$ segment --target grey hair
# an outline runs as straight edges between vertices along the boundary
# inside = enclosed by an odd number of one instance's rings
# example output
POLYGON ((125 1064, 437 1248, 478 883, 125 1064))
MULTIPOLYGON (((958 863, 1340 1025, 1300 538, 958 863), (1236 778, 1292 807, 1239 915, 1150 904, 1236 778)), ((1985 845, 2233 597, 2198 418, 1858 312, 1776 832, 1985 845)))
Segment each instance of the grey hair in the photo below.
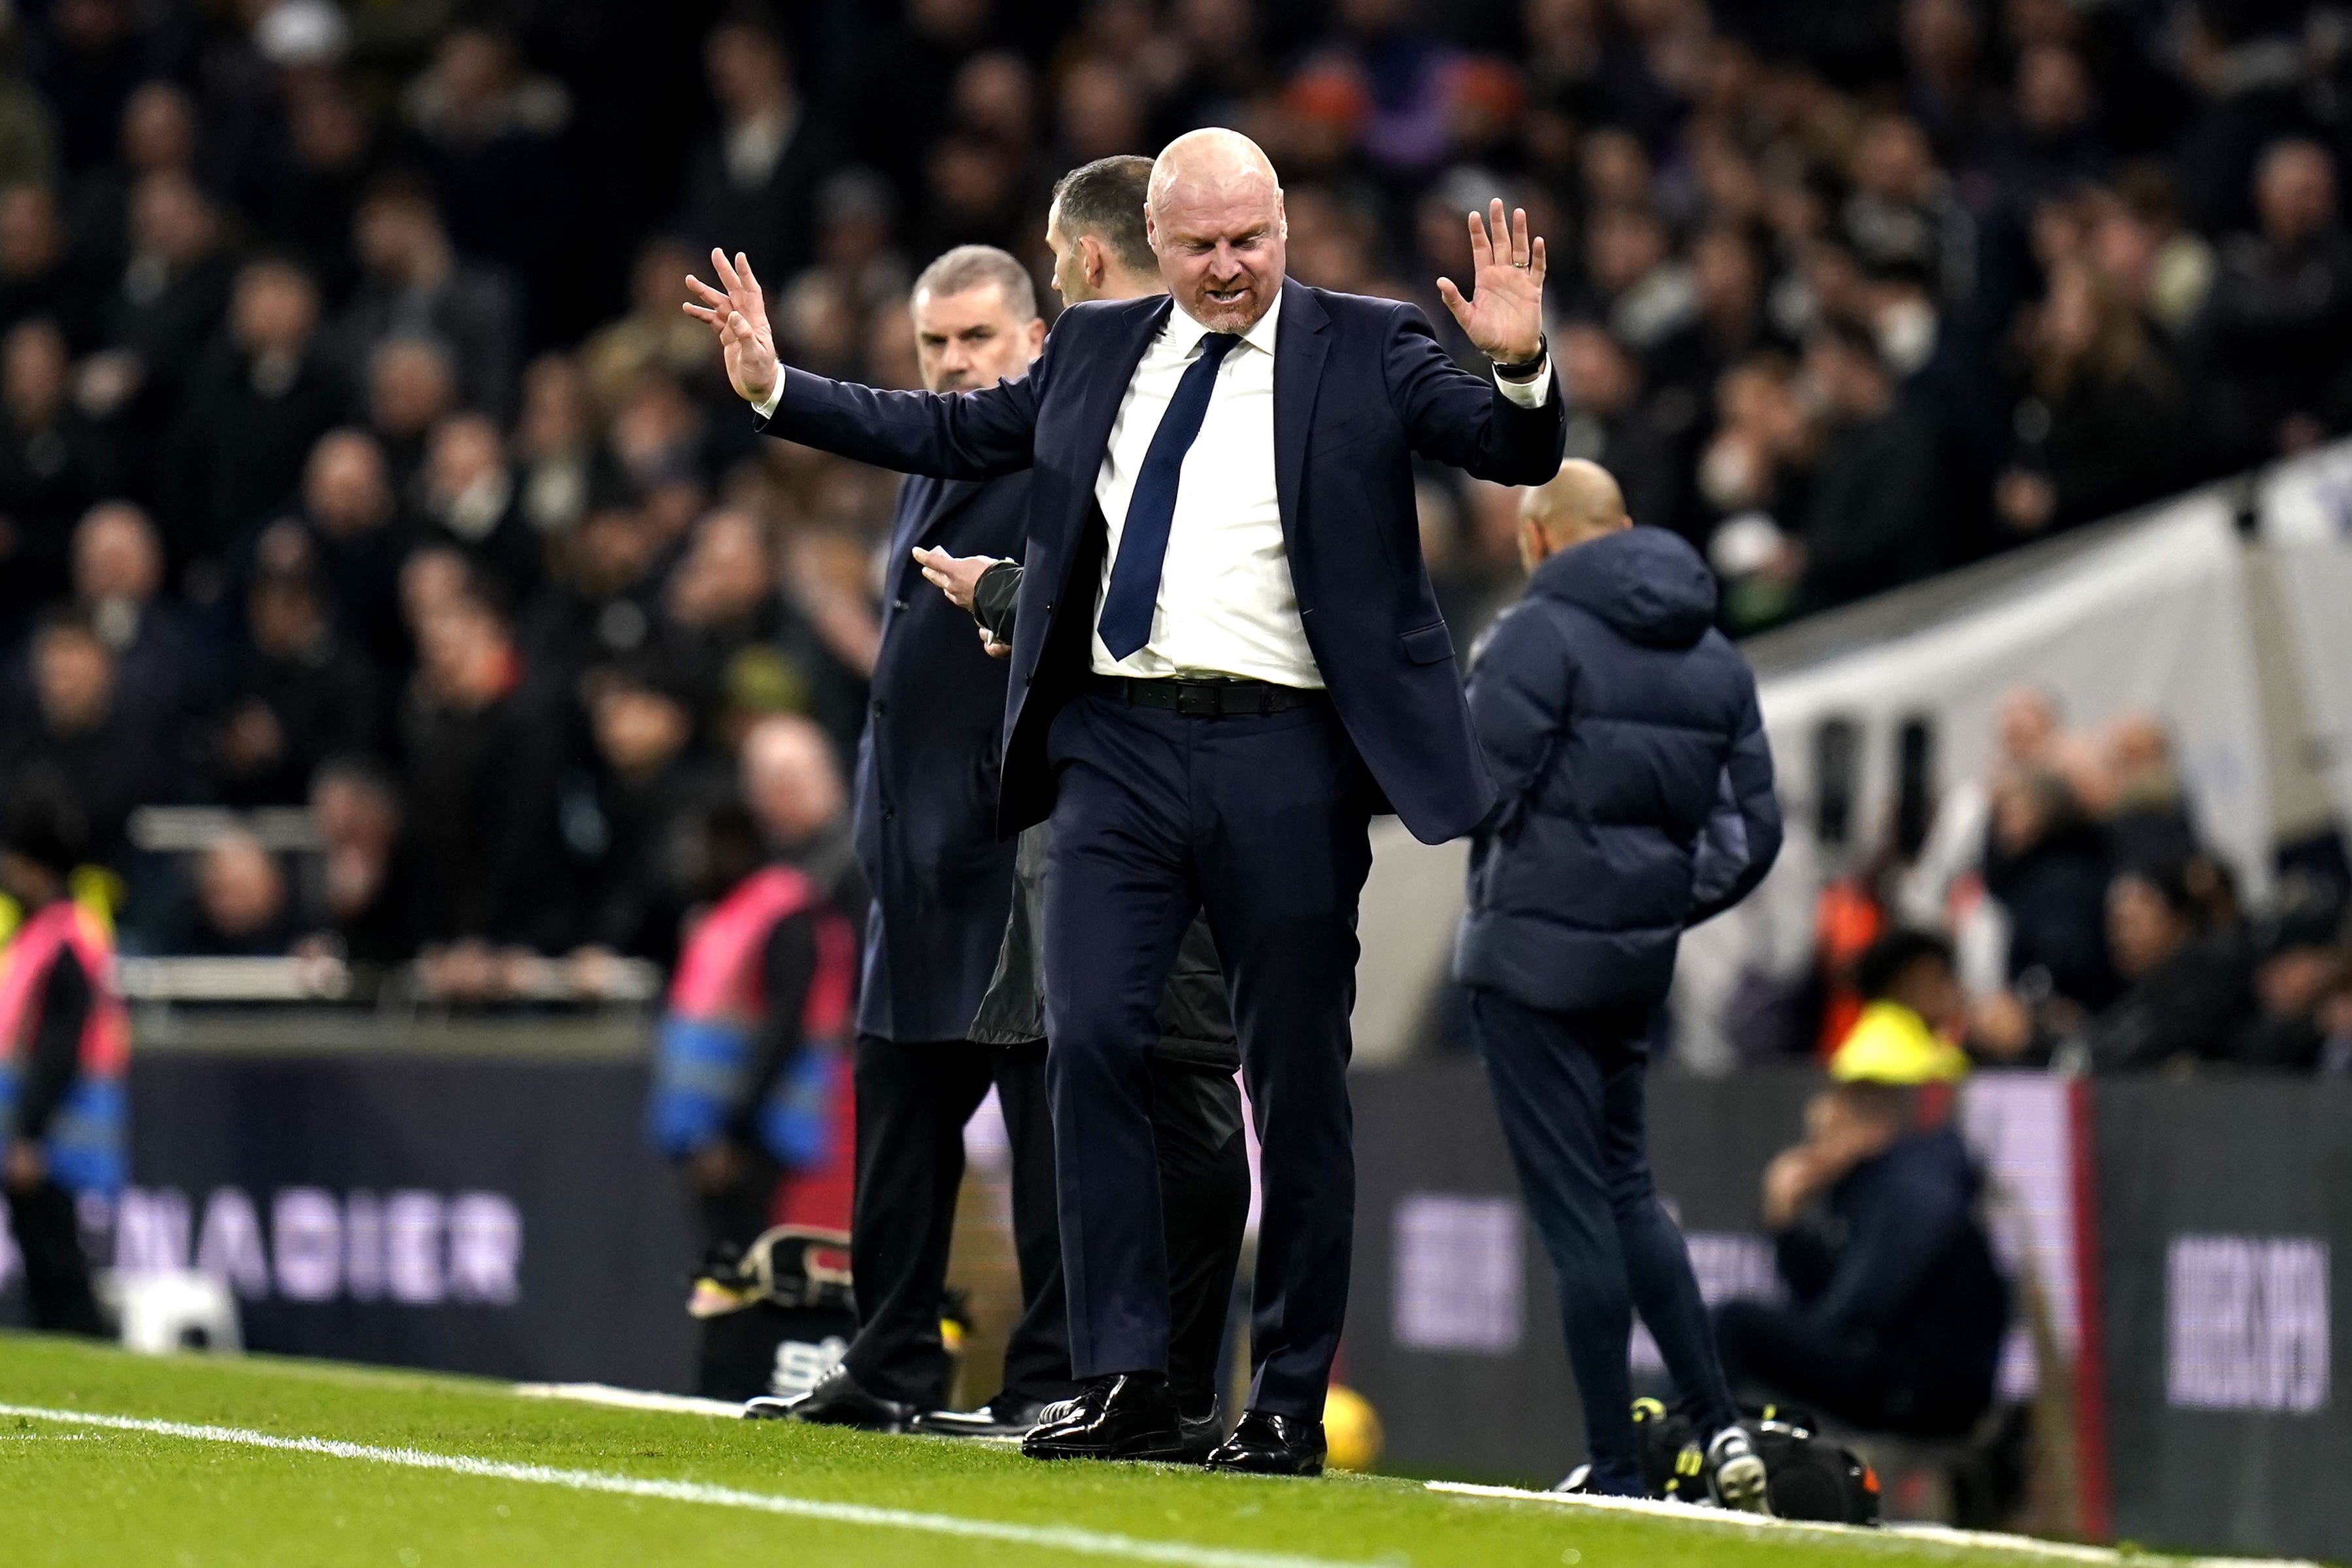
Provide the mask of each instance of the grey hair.
POLYGON ((1017 320, 1034 319, 1038 314, 1034 285, 1026 268, 1013 256, 999 247, 974 244, 953 247, 932 261, 917 278, 912 293, 917 296, 926 293, 944 298, 992 282, 1000 287, 1008 310, 1017 320))
POLYGON ((1144 211, 1155 161, 1132 154, 1100 158, 1065 173, 1053 188, 1053 209, 1069 236, 1091 235, 1101 242, 1125 268, 1146 275, 1156 271, 1157 262, 1149 241, 1144 211))

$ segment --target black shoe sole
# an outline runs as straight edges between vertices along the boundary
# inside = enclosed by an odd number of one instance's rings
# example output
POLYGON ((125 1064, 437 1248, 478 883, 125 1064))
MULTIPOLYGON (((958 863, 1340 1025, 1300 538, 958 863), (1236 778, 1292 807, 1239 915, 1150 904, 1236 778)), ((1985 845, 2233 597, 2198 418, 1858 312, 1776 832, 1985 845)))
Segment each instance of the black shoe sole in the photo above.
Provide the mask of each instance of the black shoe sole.
POLYGON ((1231 1462, 1220 1464, 1213 1458, 1203 1462, 1206 1469, 1216 1473, 1310 1479, 1321 1476, 1326 1469, 1326 1462, 1321 1457, 1295 1468, 1277 1468, 1231 1462))

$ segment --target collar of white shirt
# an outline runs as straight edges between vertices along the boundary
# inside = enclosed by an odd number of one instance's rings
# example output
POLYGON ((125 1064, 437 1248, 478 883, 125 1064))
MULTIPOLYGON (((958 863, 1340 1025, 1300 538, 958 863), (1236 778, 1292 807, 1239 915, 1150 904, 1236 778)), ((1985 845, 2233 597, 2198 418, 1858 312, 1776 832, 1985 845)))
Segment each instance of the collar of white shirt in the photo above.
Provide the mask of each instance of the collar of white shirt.
MULTIPOLYGON (((1160 341, 1161 351, 1180 360, 1190 360, 1197 345, 1212 330, 1191 316, 1181 305, 1171 300, 1171 308, 1160 341)), ((1242 336, 1244 342, 1272 356, 1275 351, 1276 329, 1283 301, 1279 289, 1268 308, 1242 336)))

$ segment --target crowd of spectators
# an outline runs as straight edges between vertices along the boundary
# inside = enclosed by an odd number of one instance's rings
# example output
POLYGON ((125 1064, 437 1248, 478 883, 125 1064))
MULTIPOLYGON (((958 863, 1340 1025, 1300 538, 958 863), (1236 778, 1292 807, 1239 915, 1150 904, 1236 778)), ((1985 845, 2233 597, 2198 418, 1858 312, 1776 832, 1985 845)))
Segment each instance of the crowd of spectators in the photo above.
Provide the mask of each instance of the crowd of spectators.
MULTIPOLYGON (((784 7, 425 0, 45 0, 10 12, 0 64, 0 780, 63 779, 126 890, 122 940, 145 951, 273 952, 309 943, 386 960, 423 951, 468 989, 487 954, 668 956, 692 885, 693 821, 732 787, 741 738, 766 716, 801 715, 842 769, 855 752, 877 634, 872 582, 896 479, 755 436, 679 287, 714 243, 756 258, 789 362, 893 387, 916 384, 905 286, 942 248, 986 241, 1047 268, 1042 204, 1058 172, 1213 121, 1254 134, 1285 175, 1292 272, 1308 282, 1419 300, 1446 333, 1433 279, 1462 266, 1462 211, 1500 192, 1550 238, 1552 343, 1571 406, 1571 448, 1620 476, 1636 517, 1691 538, 1724 577, 1727 624, 1750 630, 1874 592, 2352 428, 2352 256, 2335 193, 2352 64, 2342 12, 2294 0, 931 0, 784 7), (324 849, 290 859, 234 838, 197 860, 157 858, 131 841, 134 807, 310 805, 324 849)), ((1510 497, 1433 473, 1424 487, 1424 548, 1460 640, 1514 582, 1510 497)), ((2094 989, 2141 977, 2101 946, 2094 989)))
POLYGON ((1989 776, 1948 786, 1908 845, 1899 831, 1825 889, 1819 910, 1815 977, 1778 1006, 1750 1006, 1738 1028, 1753 1053, 1816 1053, 1836 1063, 1862 1007, 1891 996, 1965 1051, 1920 1057, 1916 1076, 1936 1077, 1978 1064, 2109 1071, 2229 1070, 2352 1072, 2352 920, 2340 864, 2323 855, 2284 868, 2263 907, 2247 908, 2233 868, 2204 841, 2162 725, 2143 714, 2071 730, 2048 695, 2020 688, 2002 701, 1996 758, 1989 776), (1941 960, 1918 971, 1926 990, 1911 996, 1870 982, 1873 956, 1893 948, 1941 960))

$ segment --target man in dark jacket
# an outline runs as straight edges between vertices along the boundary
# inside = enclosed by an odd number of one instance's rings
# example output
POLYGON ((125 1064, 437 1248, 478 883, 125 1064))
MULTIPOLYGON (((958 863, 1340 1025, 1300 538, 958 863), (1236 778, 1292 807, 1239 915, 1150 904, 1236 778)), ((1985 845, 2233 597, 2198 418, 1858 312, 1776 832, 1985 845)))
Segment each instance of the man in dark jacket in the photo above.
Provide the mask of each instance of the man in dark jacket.
MULTIPOLYGON (((1205 1451, 1218 1435, 1216 1370, 1250 1203, 1250 1176, 1238 1086, 1239 1049, 1218 956, 1205 921, 1196 918, 1183 940, 1158 1010, 1159 1037, 1150 1052, 1151 1113, 1169 1261, 1171 1326, 1169 1380, 1185 1427, 1205 1451)), ((1053 282, 1066 302, 1138 298, 1162 291, 1141 218, 1151 159, 1114 155, 1076 169, 1056 183, 1046 239, 1057 261, 1053 282)), ((1043 944, 1047 825, 1026 829, 1018 841, 1013 896, 996 965, 971 1032, 976 1043, 1041 1051, 1046 1042, 1043 944)), ((993 656, 1009 656, 1022 572, 1018 562, 979 556, 958 559, 941 544, 918 551, 924 573, 957 608, 972 611, 993 656)), ((933 1413, 917 1424, 933 1432, 979 1431, 1001 1426, 1003 1413, 985 1407, 971 1413, 933 1413)), ((1039 1214, 1041 1264, 1050 1265, 1050 1290, 1062 1291, 1057 1221, 1049 1206, 1039 1214)))
MULTIPOLYGON (((1008 1342, 1003 1388, 965 1424, 1018 1436, 1043 1406, 1071 1392, 1042 1041, 992 1047, 973 1042, 972 1023, 993 969, 1012 897, 1013 847, 995 834, 996 764, 1006 665, 984 656, 967 618, 924 587, 911 553, 920 547, 987 556, 1017 549, 1029 507, 1029 475, 1017 473, 978 482, 911 477, 900 490, 868 719, 856 769, 856 855, 873 889, 856 1028, 857 1161, 852 1252, 861 1324, 840 1365, 803 1398, 755 1404, 751 1413, 895 1432, 944 1403, 950 1362, 940 1334, 940 1313, 963 1163, 963 1127, 994 1085, 1013 1152, 1013 1209, 1025 1308, 1008 1342)), ((967 392, 1023 372, 1045 339, 1030 279, 1014 257, 988 246, 963 246, 936 259, 916 282, 912 307, 920 367, 931 391, 967 392)))
POLYGON ((1663 528, 1633 528, 1614 480, 1596 465, 1572 460, 1523 504, 1520 547, 1532 573, 1526 599, 1504 614, 1472 657, 1470 711, 1501 798, 1474 839, 1468 899, 1454 959, 1528 1206, 1557 1272, 1568 1346, 1584 1406, 1590 1464, 1564 1485, 1600 1495, 1643 1492, 1631 1412, 1629 1340, 1637 1306, 1704 1435, 1710 1490, 1725 1507, 1763 1509, 1765 1469, 1739 1429, 1680 1233, 1655 1197, 1644 1149, 1643 1075, 1682 931, 1742 899, 1772 864, 1782 832, 1751 672, 1714 624, 1715 581, 1693 549, 1663 528))
POLYGON ((1932 1437, 1966 1433, 1989 1406, 2008 1323, 2010 1298, 1975 1207, 1981 1180, 1958 1134, 1949 1126, 1916 1127, 1913 1090, 1860 1080, 1826 1090, 1807 1108, 1808 1141, 1778 1155, 1764 1178, 1764 1219, 1776 1235, 1779 1269, 1793 1301, 1786 1307, 1753 1301, 1727 1301, 1715 1314, 1717 1342, 1730 1378, 1868 1429, 1932 1437))

